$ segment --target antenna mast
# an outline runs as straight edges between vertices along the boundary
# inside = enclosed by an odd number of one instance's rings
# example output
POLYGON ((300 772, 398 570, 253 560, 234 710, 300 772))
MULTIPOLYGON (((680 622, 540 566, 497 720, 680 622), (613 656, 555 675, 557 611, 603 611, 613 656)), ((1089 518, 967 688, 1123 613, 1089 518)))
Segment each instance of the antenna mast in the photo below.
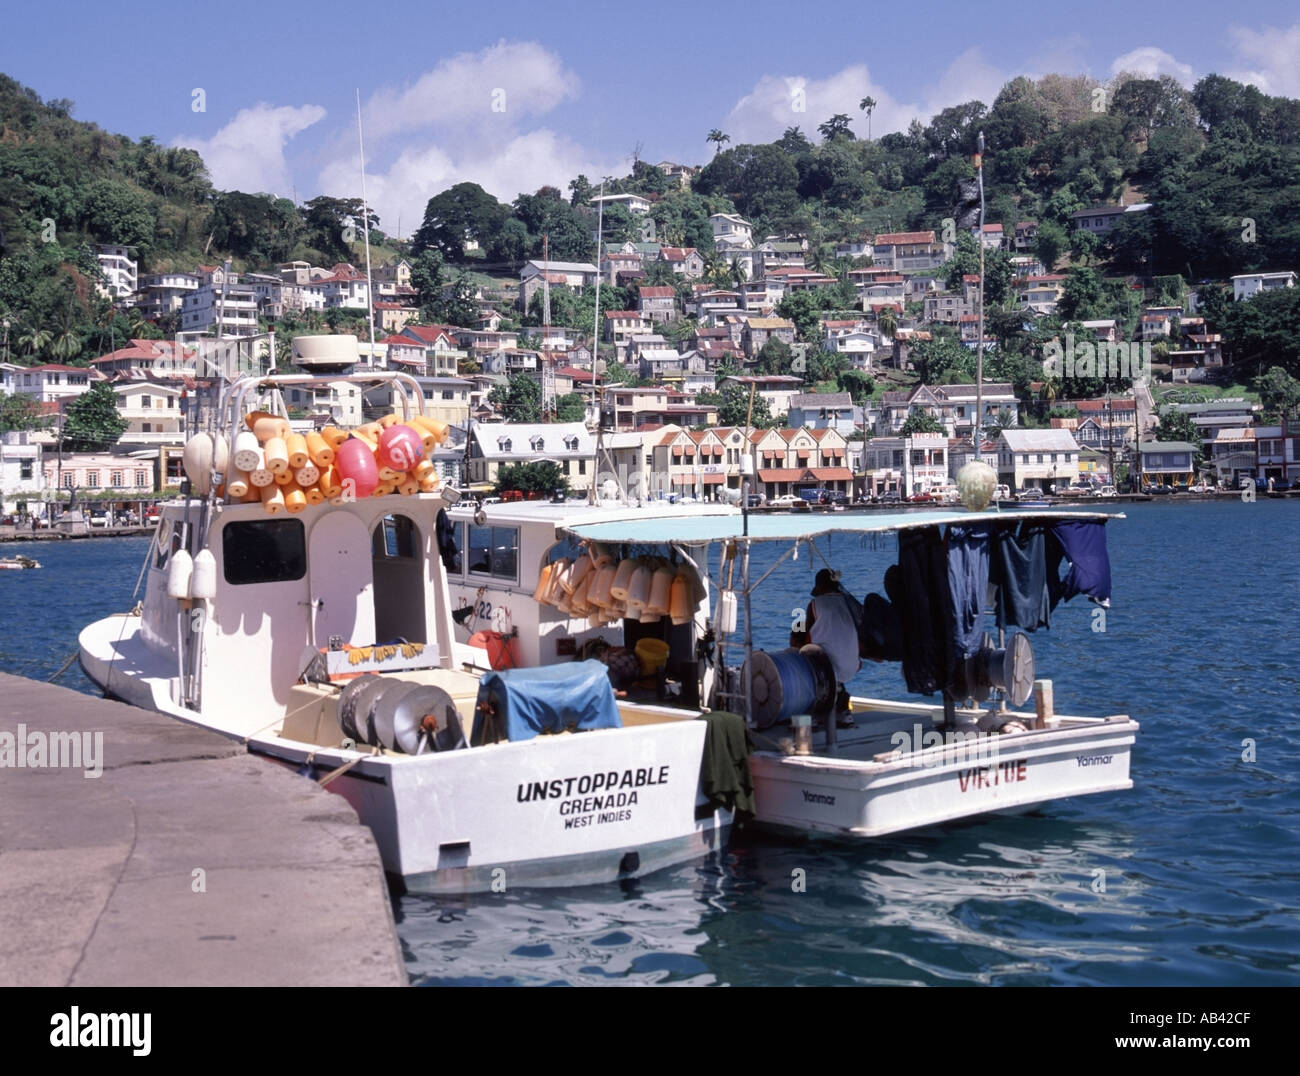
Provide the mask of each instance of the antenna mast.
POLYGON ((368 222, 369 212, 366 194, 364 149, 360 100, 358 86, 356 93, 363 210, 363 229, 365 242, 367 291, 366 296, 369 331, 369 347, 368 365, 373 366, 375 361, 374 309, 368 222))

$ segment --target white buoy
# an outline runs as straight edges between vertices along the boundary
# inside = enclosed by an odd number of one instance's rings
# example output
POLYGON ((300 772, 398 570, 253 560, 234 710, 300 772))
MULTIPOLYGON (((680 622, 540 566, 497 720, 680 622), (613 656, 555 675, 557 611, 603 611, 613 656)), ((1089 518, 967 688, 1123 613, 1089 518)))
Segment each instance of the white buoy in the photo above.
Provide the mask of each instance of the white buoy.
POLYGON ((217 579, 215 557, 209 549, 205 548, 194 557, 190 582, 189 597, 210 600, 216 598, 217 579))
POLYGON ((167 593, 170 598, 179 599, 186 599, 190 597, 190 583, 194 565, 191 555, 186 550, 182 549, 173 553, 170 563, 168 573, 167 593))

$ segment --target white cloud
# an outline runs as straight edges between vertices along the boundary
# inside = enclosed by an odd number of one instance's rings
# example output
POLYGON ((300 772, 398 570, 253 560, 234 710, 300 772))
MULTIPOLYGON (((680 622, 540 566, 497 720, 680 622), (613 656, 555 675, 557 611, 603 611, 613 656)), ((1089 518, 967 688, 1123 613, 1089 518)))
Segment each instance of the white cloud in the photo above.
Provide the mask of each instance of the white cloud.
POLYGON ((1253 84, 1266 94, 1300 98, 1300 64, 1296 61, 1300 53, 1300 23, 1287 29, 1268 27, 1258 31, 1236 26, 1229 28, 1229 36, 1236 63, 1242 65, 1241 69, 1223 72, 1228 77, 1253 84))
MULTIPOLYGON (((498 42, 495 46, 443 60, 407 87, 380 89, 363 106, 367 159, 367 195, 385 230, 409 236, 421 223, 428 198, 459 182, 476 182, 504 203, 549 184, 567 192, 568 181, 581 173, 595 179, 604 174, 625 174, 628 162, 591 150, 548 127, 530 125, 579 93, 579 81, 555 53, 533 42, 498 42)), ((355 129, 340 128, 333 136, 318 182, 319 189, 338 195, 361 193, 355 129)))
POLYGON ((1174 56, 1156 46, 1142 46, 1116 58, 1111 64, 1110 69, 1112 75, 1117 75, 1123 72, 1130 72, 1146 78, 1156 78, 1163 75, 1170 75, 1183 85, 1190 88, 1195 80, 1194 71, 1191 65, 1179 62, 1174 56))
POLYGON ((474 129, 501 115, 517 118, 544 115, 565 100, 578 96, 579 80, 556 55, 535 42, 501 42, 477 52, 464 52, 441 62, 404 89, 387 88, 372 94, 363 111, 367 133, 379 138, 395 133, 435 126, 474 129))
POLYGON ((327 111, 319 105, 277 106, 260 103, 238 113, 210 139, 182 135, 173 139, 173 145, 193 148, 199 152, 208 168, 214 185, 219 189, 274 193, 284 196, 291 190, 292 183, 283 150, 287 141, 325 117, 327 111))
MULTIPOLYGON (((596 181, 602 175, 625 173, 627 163, 601 158, 579 144, 544 127, 506 139, 485 138, 476 146, 456 156, 437 146, 407 146, 386 169, 367 173, 366 195, 386 232, 409 237, 421 222, 428 199, 459 182, 475 182, 503 202, 511 202, 519 193, 532 193, 544 185, 553 185, 567 194, 568 181, 582 173, 596 181)), ((343 196, 360 193, 358 157, 354 155, 329 164, 319 175, 319 189, 343 196)))
POLYGON ((895 131, 904 131, 914 117, 927 124, 933 115, 950 106, 977 99, 990 106, 1008 76, 985 62, 979 49, 973 47, 955 58, 920 102, 901 101, 872 78, 866 65, 851 65, 821 80, 798 76, 763 75, 750 92, 738 101, 721 125, 724 132, 731 136, 732 144, 775 141, 787 127, 798 126, 809 138, 818 139, 817 126, 837 113, 849 114, 853 131, 861 138, 868 134, 868 121, 858 104, 867 95, 877 101, 869 124, 872 137, 895 131))

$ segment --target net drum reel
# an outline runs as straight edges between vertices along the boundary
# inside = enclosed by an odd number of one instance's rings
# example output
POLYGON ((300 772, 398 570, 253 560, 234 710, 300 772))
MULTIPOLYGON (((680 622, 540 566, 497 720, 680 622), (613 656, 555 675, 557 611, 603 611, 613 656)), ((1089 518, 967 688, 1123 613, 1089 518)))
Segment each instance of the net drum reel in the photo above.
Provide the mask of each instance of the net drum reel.
POLYGON ((343 689, 339 702, 340 723, 345 735, 357 742, 414 755, 457 749, 466 745, 459 714, 451 697, 438 687, 389 678, 371 673, 356 677, 343 689))
POLYGON ((973 699, 980 703, 988 700, 993 689, 1002 690, 1010 704, 1018 707, 1025 704, 1032 695, 1035 672, 1034 654, 1027 635, 1017 632, 1011 635, 1005 648, 995 647, 990 636, 986 634, 979 651, 965 660, 964 675, 966 685, 973 699))

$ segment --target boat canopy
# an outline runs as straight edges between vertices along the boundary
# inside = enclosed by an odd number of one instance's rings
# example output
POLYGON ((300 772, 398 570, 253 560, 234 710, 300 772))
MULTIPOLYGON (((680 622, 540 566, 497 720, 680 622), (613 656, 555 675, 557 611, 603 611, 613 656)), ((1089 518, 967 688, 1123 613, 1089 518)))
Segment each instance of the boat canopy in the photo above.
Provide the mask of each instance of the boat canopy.
POLYGON ((965 525, 981 522, 1014 524, 1026 520, 1103 520, 1122 518, 1124 514, 1082 510, 992 510, 977 512, 957 509, 945 511, 922 511, 820 514, 750 514, 747 534, 741 513, 707 516, 679 516, 667 519, 653 517, 582 523, 562 529, 580 539, 613 544, 651 544, 669 541, 687 545, 729 541, 784 542, 804 541, 838 533, 885 533, 948 524, 965 525))

